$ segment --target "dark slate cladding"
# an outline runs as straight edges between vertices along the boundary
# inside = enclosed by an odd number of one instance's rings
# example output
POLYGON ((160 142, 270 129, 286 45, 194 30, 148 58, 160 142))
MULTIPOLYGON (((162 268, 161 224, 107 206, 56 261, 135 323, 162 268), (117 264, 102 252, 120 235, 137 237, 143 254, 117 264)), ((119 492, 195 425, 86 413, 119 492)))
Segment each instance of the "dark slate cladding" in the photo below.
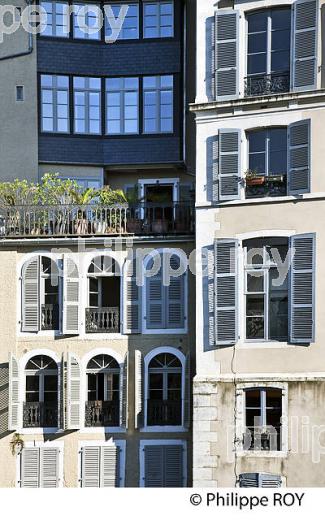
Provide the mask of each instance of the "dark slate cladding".
POLYGON ((157 74, 178 73, 181 69, 181 49, 179 41, 155 41, 151 42, 134 41, 137 43, 121 43, 109 44, 93 42, 56 41, 43 38, 38 40, 38 70, 44 73, 58 74, 91 75, 100 76, 107 75, 111 76, 120 75, 140 75, 157 74))
MULTIPOLYGON (((76 164, 96 164, 100 165, 131 164, 180 163, 183 158, 182 128, 183 116, 183 97, 182 88, 183 66, 183 29, 182 2, 175 1, 175 37, 171 39, 137 40, 122 41, 111 44, 92 41, 91 42, 71 39, 65 40, 54 38, 39 37, 37 45, 38 73, 94 76, 99 77, 158 75, 174 74, 174 134, 152 136, 148 135, 112 137, 86 136, 39 134, 39 162, 58 162, 76 164)), ((140 108, 143 102, 140 95, 140 108)))
POLYGON ((174 163, 180 161, 180 138, 176 136, 142 137, 129 139, 125 138, 111 139, 79 137, 40 135, 39 140, 39 160, 42 162, 57 162, 61 163, 106 165, 115 164, 140 164, 163 163, 174 163))

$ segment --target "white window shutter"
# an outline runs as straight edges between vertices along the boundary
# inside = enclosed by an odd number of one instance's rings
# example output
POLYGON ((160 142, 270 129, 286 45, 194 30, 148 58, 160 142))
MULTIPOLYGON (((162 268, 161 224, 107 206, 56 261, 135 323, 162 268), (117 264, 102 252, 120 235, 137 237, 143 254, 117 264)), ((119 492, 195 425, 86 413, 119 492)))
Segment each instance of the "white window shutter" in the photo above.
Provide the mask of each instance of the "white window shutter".
POLYGON ((293 37, 291 82, 293 91, 299 91, 312 90, 317 88, 317 52, 318 40, 317 36, 318 32, 318 15, 319 5, 318 0, 298 0, 293 5, 293 37))
POLYGON ((100 459, 101 451, 100 447, 96 446, 87 446, 82 448, 81 455, 81 486, 86 488, 91 487, 100 488, 100 459))
POLYGON ((236 343, 238 339, 238 291, 237 287, 238 283, 238 241, 234 239, 217 239, 215 242, 215 323, 216 345, 232 345, 236 343))
POLYGON ((312 233, 292 236, 290 242, 291 255, 290 286, 290 296, 289 300, 290 316, 290 339, 291 343, 306 344, 315 342, 315 266, 316 244, 316 235, 312 233))
POLYGON ((79 323, 80 319, 79 314, 79 307, 80 303, 79 292, 80 285, 79 280, 79 271, 77 266, 73 259, 66 255, 65 254, 63 262, 63 334, 70 334, 75 335, 79 334, 79 323))
POLYGON ((124 334, 132 334, 141 332, 141 286, 137 285, 136 270, 136 261, 131 262, 127 261, 124 270, 124 293, 123 326, 124 334))
POLYGON ((24 448, 21 453, 20 458, 21 456, 20 466, 21 464, 21 479, 20 486, 23 488, 38 488, 40 485, 40 448, 24 448))
POLYGON ((219 152, 218 173, 219 197, 219 201, 232 200, 236 200, 240 198, 241 161, 241 130, 237 129, 219 129, 219 143, 218 148, 219 152))
POLYGON ((144 404, 143 379, 144 377, 143 368, 143 357, 141 351, 135 349, 135 428, 138 429, 143 426, 144 404))
POLYGON ((80 364, 76 357, 68 352, 67 388, 67 428, 72 430, 76 429, 80 429, 81 425, 81 390, 80 385, 81 381, 81 371, 80 364))
POLYGON ((40 487, 45 488, 54 488, 58 487, 59 483, 59 450, 60 449, 56 448, 45 447, 40 449, 40 487))
POLYGON ((206 189, 207 191, 207 200, 216 204, 219 200, 219 175, 218 177, 219 169, 219 135, 215 135, 208 138, 206 142, 206 151, 207 185, 206 189))
POLYGON ((239 11, 234 10, 228 11, 218 10, 215 16, 215 36, 216 40, 215 47, 215 60, 216 74, 215 78, 216 100, 224 100, 238 97, 239 93, 239 79, 238 75, 239 55, 239 47, 238 43, 239 29, 239 11))
POLYGON ((310 148, 311 141, 310 137, 311 125, 311 120, 305 120, 296 122, 288 126, 288 193, 291 195, 306 193, 310 193, 310 161, 311 163, 310 148))
POLYGON ((100 487, 119 487, 119 482, 118 459, 118 448, 114 445, 110 446, 101 446, 101 457, 100 480, 100 487))
POLYGON ((40 329, 40 256, 32 258, 25 263, 22 269, 22 332, 38 332, 40 329))
POLYGON ((185 371, 184 394, 184 408, 183 412, 184 416, 184 420, 183 420, 185 429, 190 427, 191 419, 191 368, 190 353, 187 353, 185 361, 185 371))
POLYGON ((58 365, 58 386, 59 390, 58 395, 58 425, 61 430, 65 430, 66 425, 65 397, 65 389, 66 371, 64 355, 62 353, 61 361, 58 365))
POLYGON ((124 428, 128 428, 128 364, 129 356, 128 352, 125 356, 123 365, 121 369, 120 378, 120 427, 124 428))
POLYGON ((9 422, 8 427, 9 431, 14 431, 21 427, 22 417, 22 412, 20 404, 19 395, 19 367, 18 362, 15 356, 10 352, 9 363, 9 422))

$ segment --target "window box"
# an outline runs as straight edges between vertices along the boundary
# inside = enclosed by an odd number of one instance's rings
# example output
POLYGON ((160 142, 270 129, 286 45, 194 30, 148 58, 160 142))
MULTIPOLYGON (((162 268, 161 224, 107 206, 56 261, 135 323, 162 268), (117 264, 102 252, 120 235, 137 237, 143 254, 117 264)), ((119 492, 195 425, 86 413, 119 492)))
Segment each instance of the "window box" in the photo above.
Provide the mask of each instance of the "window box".
POLYGON ((249 186, 259 186, 264 185, 265 181, 265 177, 263 176, 253 176, 251 177, 246 177, 246 185, 249 186))

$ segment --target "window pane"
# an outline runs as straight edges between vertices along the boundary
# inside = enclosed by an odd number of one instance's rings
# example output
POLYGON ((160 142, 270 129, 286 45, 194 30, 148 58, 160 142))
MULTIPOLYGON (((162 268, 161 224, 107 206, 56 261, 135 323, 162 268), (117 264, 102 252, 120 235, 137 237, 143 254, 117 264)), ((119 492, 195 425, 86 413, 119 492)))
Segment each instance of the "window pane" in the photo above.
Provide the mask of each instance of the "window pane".
POLYGON ((56 375, 44 375, 44 391, 47 392, 52 391, 57 392, 57 388, 58 384, 57 377, 56 375))
POLYGON ((272 10, 271 19, 272 17, 272 29, 274 30, 285 29, 289 29, 290 31, 291 23, 291 10, 290 8, 288 9, 276 9, 272 10))
POLYGON ((265 174, 266 172, 266 154, 264 153, 250 153, 249 156, 249 169, 255 171, 256 171, 260 174, 265 174))
POLYGON ((247 275, 247 292, 258 293, 263 293, 264 291, 264 273, 261 271, 257 271, 254 273, 255 272, 249 273, 247 275))
POLYGON ((121 133, 121 128, 120 121, 108 121, 107 124, 107 132, 110 134, 117 134, 121 133))
POLYGON ((137 120, 125 120, 125 132, 128 133, 137 133, 138 131, 138 124, 137 120))
POLYGON ((260 12, 248 15, 248 30, 251 34, 251 32, 255 32, 266 31, 267 29, 267 23, 268 13, 269 12, 265 11, 264 12, 260 12))
POLYGON ((290 53, 287 51, 274 51, 276 52, 272 52, 271 63, 271 71, 274 72, 279 72, 288 71, 290 68, 290 53))
POLYGON ((272 34, 272 51, 281 50, 286 50, 289 55, 290 43, 290 30, 284 30, 282 31, 273 31, 272 34))
POLYGON ((248 53, 251 54, 257 53, 266 52, 267 48, 267 33, 265 32, 266 33, 262 33, 252 34, 248 35, 248 53))
POLYGON ((251 295, 247 295, 246 298, 246 335, 247 339, 264 339, 264 296, 251 295))
POLYGON ((266 53, 260 53, 262 54, 249 55, 248 58, 248 75, 255 74, 263 74, 267 72, 267 57, 266 53))

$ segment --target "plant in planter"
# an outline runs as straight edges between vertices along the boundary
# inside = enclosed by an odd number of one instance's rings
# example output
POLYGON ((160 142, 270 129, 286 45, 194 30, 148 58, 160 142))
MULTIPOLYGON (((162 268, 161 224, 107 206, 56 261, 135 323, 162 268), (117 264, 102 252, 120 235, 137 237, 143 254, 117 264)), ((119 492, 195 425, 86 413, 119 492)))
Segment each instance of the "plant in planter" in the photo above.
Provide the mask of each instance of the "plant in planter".
POLYGON ((125 227, 125 211, 127 204, 127 200, 123 191, 119 189, 114 190, 110 186, 106 186, 97 192, 98 198, 98 210, 97 208, 94 224, 94 232, 103 234, 108 233, 120 233, 125 227))
POLYGON ((246 186, 260 186, 265 184, 265 177, 264 175, 260 175, 258 171, 256 170, 248 169, 245 173, 245 180, 246 186))
POLYGON ((88 234, 89 230, 89 224, 92 225, 91 219, 89 220, 89 212, 83 207, 90 203, 94 200, 98 193, 95 189, 89 188, 82 190, 79 188, 75 190, 72 188, 71 192, 73 203, 77 205, 82 207, 77 209, 77 213, 75 219, 73 232, 78 235, 88 234))
POLYGON ((139 189, 137 183, 131 188, 129 188, 125 194, 126 200, 129 206, 129 212, 127 220, 127 233, 138 234, 142 231, 143 220, 139 217, 141 216, 139 205, 143 204, 143 198, 139 198, 139 189))

